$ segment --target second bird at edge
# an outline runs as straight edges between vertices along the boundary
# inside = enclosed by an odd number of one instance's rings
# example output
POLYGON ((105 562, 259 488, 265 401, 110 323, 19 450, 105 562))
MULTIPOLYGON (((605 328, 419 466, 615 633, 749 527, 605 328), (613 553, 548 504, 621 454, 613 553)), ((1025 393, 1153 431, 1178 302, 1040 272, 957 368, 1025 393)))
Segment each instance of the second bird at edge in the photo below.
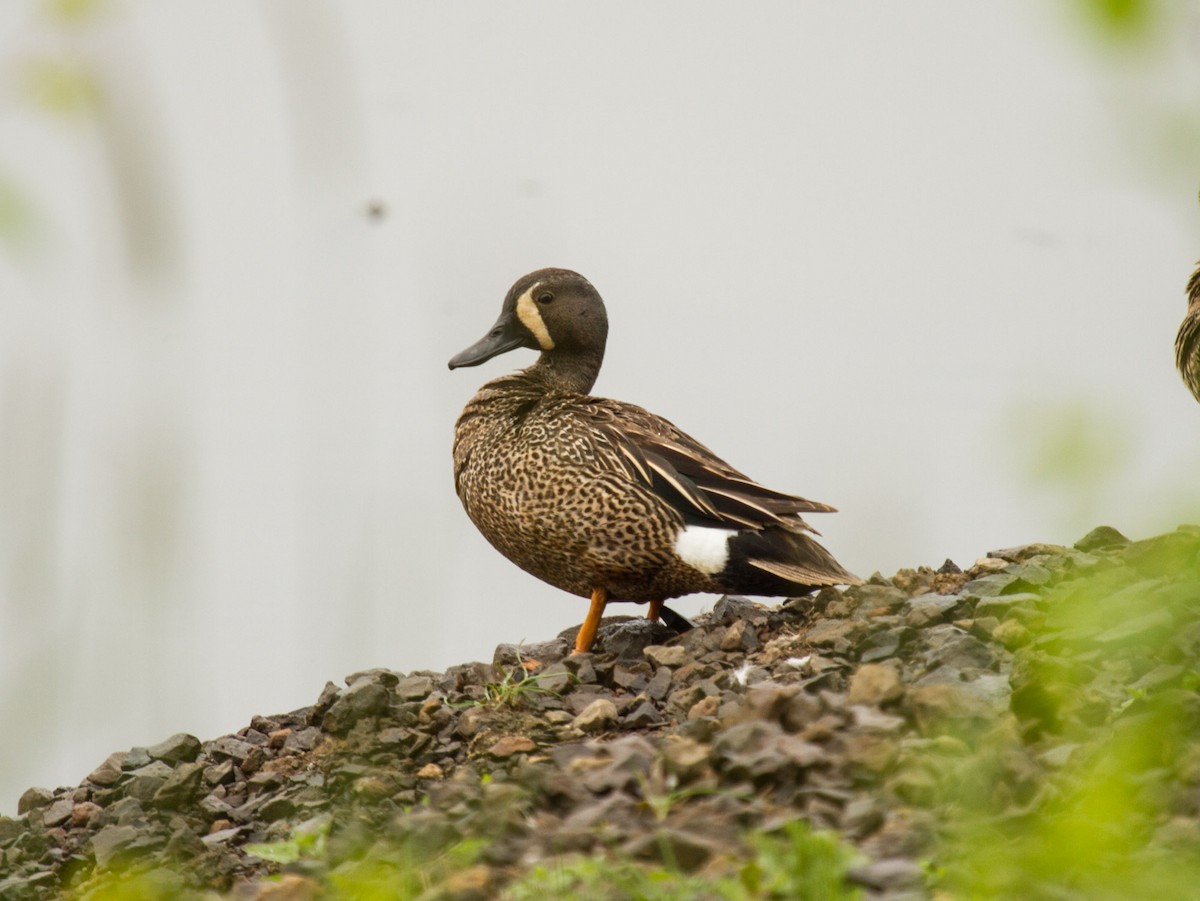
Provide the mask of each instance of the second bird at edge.
POLYGON ((767 488, 748 478, 668 421, 636 405, 589 395, 603 362, 608 328, 606 309, 596 289, 577 272, 549 267, 523 276, 508 290, 499 319, 482 339, 449 360, 450 369, 478 365, 498 355, 524 346, 542 352, 532 367, 486 382, 468 403, 456 423, 453 453, 456 490, 469 517, 489 542, 519 567, 551 585, 592 601, 576 640, 576 653, 590 650, 608 600, 650 603, 648 618, 657 619, 666 599, 697 592, 797 597, 821 586, 860 583, 816 540, 800 513, 833 512, 833 507, 767 488))

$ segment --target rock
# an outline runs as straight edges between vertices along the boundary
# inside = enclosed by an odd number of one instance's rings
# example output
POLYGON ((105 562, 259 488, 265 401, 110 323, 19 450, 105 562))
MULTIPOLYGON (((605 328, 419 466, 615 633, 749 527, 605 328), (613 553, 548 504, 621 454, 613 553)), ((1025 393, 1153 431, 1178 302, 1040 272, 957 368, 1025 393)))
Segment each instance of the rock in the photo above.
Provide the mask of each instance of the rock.
POLYGON ((315 901, 326 894, 320 883, 308 877, 292 873, 283 873, 277 881, 258 884, 254 889, 254 894, 250 897, 250 901, 315 901))
POLYGON ((537 749, 537 745, 531 738, 521 735, 507 735, 500 738, 489 747, 487 752, 490 756, 500 759, 508 758, 518 754, 529 753, 537 749))
POLYGON ((866 663, 895 658, 899 653, 902 640, 909 637, 904 633, 908 630, 892 629, 881 629, 871 634, 860 643, 857 648, 859 660, 866 663))
POLYGON ((206 846, 211 847, 228 843, 239 836, 246 831, 246 827, 232 825, 225 828, 216 830, 201 838, 202 843, 206 846))
POLYGON ((72 828, 76 829, 89 828, 96 824, 103 810, 99 805, 89 801, 83 801, 75 804, 72 813, 70 823, 72 828))
POLYGON ((487 901, 495 896, 493 889, 494 880, 490 869, 482 865, 475 865, 452 873, 446 880, 438 897, 447 899, 447 901, 487 901))
POLYGON ((709 747, 692 739, 670 735, 660 748, 666 770, 677 777, 681 783, 688 783, 701 777, 708 769, 709 747))
POLYGON ((224 760, 221 763, 205 767, 203 772, 205 784, 213 786, 231 781, 234 774, 234 765, 232 760, 224 760))
POLYGON ((322 721, 322 729, 337 735, 343 735, 362 718, 379 714, 385 710, 389 701, 389 690, 377 681, 363 680, 356 683, 341 693, 329 708, 322 721))
POLYGON ((750 651, 758 646, 757 632, 752 624, 745 620, 737 620, 727 628, 720 642, 720 650, 728 652, 735 651, 750 651))
POLYGON ((975 606, 975 617, 994 616, 1001 618, 1012 616, 1022 619, 1028 619, 1029 615, 1035 611, 1039 599, 1039 595, 1025 592, 983 597, 978 600, 975 606))
POLYGON ((544 691, 555 694, 561 694, 569 689, 577 680, 575 676, 563 661, 557 661, 544 668, 537 676, 537 686, 544 691))
POLYGON ((847 701, 848 705, 861 704, 880 706, 897 701, 903 697, 904 689, 899 672, 894 666, 878 664, 864 664, 858 668, 851 681, 847 701))
POLYGON ((938 625, 924 631, 924 638, 928 649, 924 655, 929 666, 953 667, 959 669, 972 668, 987 669, 995 662, 995 652, 987 645, 955 625, 938 625))
POLYGON ((317 747, 322 739, 321 729, 311 726, 290 732, 283 743, 283 750, 302 752, 310 751, 317 747))
POLYGON ((292 816, 296 809, 296 804, 292 799, 286 796, 274 796, 265 801, 258 810, 258 816, 263 821, 269 823, 284 819, 292 816))
POLYGON ((94 835, 91 840, 92 849, 98 866, 104 868, 108 866, 120 852, 130 847, 139 837, 139 831, 131 825, 111 825, 103 828, 94 835))
POLYGON ((642 617, 621 619, 613 618, 611 622, 606 619, 597 634, 597 645, 605 652, 614 656, 619 660, 636 660, 641 658, 646 647, 652 645, 660 645, 674 636, 674 632, 661 623, 651 621, 642 617))
POLYGON ((908 599, 905 615, 905 623, 911 627, 920 628, 950 619, 963 602, 962 596, 927 593, 908 599))
POLYGON ((875 779, 893 766, 899 754, 898 746, 894 739, 876 734, 859 733, 845 736, 843 740, 843 752, 852 772, 860 778, 875 779))
POLYGON ((86 777, 87 781, 104 786, 111 786, 116 784, 122 775, 122 764, 126 756, 125 752, 118 752, 110 755, 86 777))
POLYGON ((713 608, 711 616, 711 622, 726 625, 730 625, 738 621, 747 620, 753 623, 758 622, 765 622, 767 610, 763 605, 748 598, 739 596, 725 595, 718 599, 713 608))
POLYGON ((572 728, 585 732, 601 732, 610 730, 616 726, 618 721, 618 710, 613 702, 605 698, 597 698, 588 705, 572 722, 572 728))
POLYGON ((1088 553, 1122 547, 1130 544, 1129 539, 1113 528, 1108 526, 1098 526, 1074 544, 1075 549, 1088 553))
POLYGON ((895 612, 905 606, 909 600, 909 593, 923 583, 930 580, 911 570, 906 571, 902 570, 894 581, 894 585, 866 585, 858 588, 858 597, 861 606, 872 616, 895 612))
POLYGON ((841 827, 851 838, 860 839, 874 832, 883 821, 882 805, 871 797, 855 798, 845 806, 842 819, 841 827))
POLYGON ((1023 624, 1014 619, 1007 619, 1000 623, 992 630, 991 637, 1010 650, 1025 646, 1031 639, 1031 633, 1023 624))
POLYGON ((1094 640, 1097 644, 1106 645, 1118 644, 1130 641, 1156 641, 1166 636, 1174 627, 1174 619, 1166 609, 1157 609, 1142 615, 1133 617, 1095 636, 1094 640))
POLYGON ((151 801, 156 793, 165 783, 168 777, 172 776, 172 768, 160 761, 152 762, 131 772, 132 779, 125 785, 125 796, 136 799, 140 802, 147 803, 151 801))
POLYGON ((689 657, 685 648, 679 645, 665 646, 651 645, 644 648, 643 652, 646 658, 657 667, 666 667, 677 668, 688 662, 689 657))
POLYGON ((848 880, 878 892, 904 890, 917 890, 923 888, 925 881, 925 875, 922 868, 917 862, 903 858, 890 858, 852 867, 848 875, 848 880))
POLYGON ((146 749, 150 758, 171 764, 194 761, 201 750, 201 742, 194 736, 184 733, 178 733, 163 741, 146 749))
POLYGON ((206 748, 208 753, 220 757, 230 757, 236 762, 244 761, 249 754, 256 749, 254 745, 232 736, 225 736, 208 744, 206 748))
POLYGON ((650 861, 688 872, 697 870, 716 854, 724 850, 717 842, 692 832, 666 827, 660 827, 652 831, 636 836, 624 846, 623 851, 633 858, 650 861))
POLYGON ((342 691, 332 682, 327 681, 316 703, 309 709, 306 721, 308 725, 319 725, 325 714, 342 691))
POLYGON ((979 598, 991 597, 1000 595, 1017 581, 1017 577, 1010 572, 994 572, 975 579, 966 583, 963 588, 965 594, 979 598))
POLYGON ((984 698, 958 685, 948 684, 927 684, 915 686, 907 691, 905 706, 911 711, 923 734, 929 734, 945 727, 971 726, 987 722, 992 715, 993 705, 984 698))
POLYGON ((71 818, 75 806, 73 801, 69 798, 63 798, 52 803, 45 809, 42 815, 42 822, 47 827, 53 827, 61 825, 71 818))
POLYGON ((850 714, 854 724, 872 732, 884 732, 899 734, 906 725, 904 717, 881 713, 880 709, 873 707, 866 707, 862 704, 857 704, 850 708, 850 714))
POLYGON ((18 800, 17 808, 18 816, 48 806, 54 802, 54 795, 50 790, 43 788, 30 788, 24 792, 18 800))
POLYGON ((866 624, 856 620, 842 619, 821 620, 810 628, 805 636, 808 644, 815 648, 829 649, 838 654, 848 654, 867 629, 866 624))
POLYGON ((574 674, 578 683, 586 685, 596 683, 597 677, 591 654, 578 654, 569 656, 562 661, 565 667, 574 674))
POLYGON ((644 729, 663 723, 663 718, 654 705, 644 701, 623 717, 624 726, 635 729, 644 729))
POLYGON ((362 681, 367 681, 375 683, 387 688, 395 688, 403 675, 384 668, 372 668, 366 670, 358 671, 347 676, 344 680, 347 686, 352 686, 362 681))
POLYGON ((645 688, 646 695, 656 701, 662 701, 667 697, 673 678, 672 670, 665 666, 659 666, 645 688))
POLYGON ((44 897, 44 892, 52 888, 57 880, 56 875, 51 871, 32 872, 25 876, 13 876, 0 880, 0 898, 16 901, 44 897))
POLYGON ((716 716, 720 707, 720 698, 716 696, 703 696, 688 708, 686 718, 690 721, 716 716))
POLYGON ((776 724, 760 721, 735 724, 718 734, 712 745, 712 760, 716 766, 734 781, 761 781, 775 778, 792 779, 796 770, 802 770, 822 762, 826 755, 819 746, 795 736, 784 733, 776 724))
POLYGON ((157 806, 168 809, 178 808, 200 796, 206 766, 203 762, 181 763, 166 779, 153 795, 153 803, 157 806))
POLYGON ((628 665, 619 663, 614 666, 611 678, 614 687, 634 693, 638 692, 648 684, 650 672, 647 664, 640 662, 628 665))
POLYGON ((394 689, 397 696, 403 700, 424 700, 433 690, 434 685, 431 677, 424 675, 413 674, 398 681, 394 689))
POLYGON ((128 771, 140 768, 150 764, 152 760, 146 747, 134 747, 124 754, 121 765, 123 770, 128 771))

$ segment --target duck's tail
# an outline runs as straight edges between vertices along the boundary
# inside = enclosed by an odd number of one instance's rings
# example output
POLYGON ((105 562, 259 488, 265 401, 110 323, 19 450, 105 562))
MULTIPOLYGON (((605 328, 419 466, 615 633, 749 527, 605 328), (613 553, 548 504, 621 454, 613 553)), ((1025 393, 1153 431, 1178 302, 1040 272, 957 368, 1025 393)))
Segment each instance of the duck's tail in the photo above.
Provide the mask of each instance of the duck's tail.
POLYGON ((861 584, 862 580, 843 568, 823 546, 803 531, 774 526, 759 530, 742 530, 729 539, 729 558, 722 572, 713 577, 731 592, 776 596, 797 596, 823 586, 861 584))

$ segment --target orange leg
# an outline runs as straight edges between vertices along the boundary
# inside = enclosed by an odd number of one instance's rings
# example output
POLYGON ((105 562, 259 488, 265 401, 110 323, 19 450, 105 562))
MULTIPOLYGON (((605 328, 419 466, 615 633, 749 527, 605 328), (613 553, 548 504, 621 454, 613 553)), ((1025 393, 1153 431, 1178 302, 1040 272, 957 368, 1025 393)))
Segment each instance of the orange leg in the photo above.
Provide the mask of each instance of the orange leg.
POLYGON ((649 603, 646 618, 652 621, 659 621, 661 610, 665 602, 661 600, 649 601, 649 603))
POLYGON ((608 591, 600 586, 592 589, 590 608, 586 618, 578 633, 574 653, 585 653, 590 651, 594 642, 599 625, 609 598, 608 591))

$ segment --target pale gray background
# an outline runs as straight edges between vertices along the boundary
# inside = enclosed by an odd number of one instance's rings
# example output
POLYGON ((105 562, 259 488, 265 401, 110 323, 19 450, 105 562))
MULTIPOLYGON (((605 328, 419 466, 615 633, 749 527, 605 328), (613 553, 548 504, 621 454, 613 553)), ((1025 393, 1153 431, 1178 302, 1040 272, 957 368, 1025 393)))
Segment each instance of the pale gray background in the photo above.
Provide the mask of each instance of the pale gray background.
MULTIPOLYGON (((453 419, 480 382, 533 359, 527 351, 451 374, 446 359, 484 333, 513 279, 545 264, 580 269, 607 298, 613 334, 597 393, 635 401, 670 418, 755 478, 840 507, 815 522, 841 561, 864 576, 1035 540, 1069 543, 1100 521, 1138 537, 1200 519, 1200 412, 1173 372, 1172 337, 1185 308, 1182 287, 1200 250, 1197 181, 1198 20, 1181 13, 1135 48, 1106 48, 1062 3, 656 3, 114 2, 67 22, 30 0, 0 5, 0 202, 10 203, 0 241, 0 810, 11 812, 25 786, 75 783, 110 752, 186 731, 211 739, 263 715, 311 704, 326 681, 372 665, 407 671, 490 657, 497 641, 541 640, 582 619, 584 604, 519 572, 476 535, 453 494, 449 453, 453 419), (99 97, 58 113, 37 88, 58 65, 99 97)), ((687 615, 712 601, 695 597, 673 605, 687 615)))

